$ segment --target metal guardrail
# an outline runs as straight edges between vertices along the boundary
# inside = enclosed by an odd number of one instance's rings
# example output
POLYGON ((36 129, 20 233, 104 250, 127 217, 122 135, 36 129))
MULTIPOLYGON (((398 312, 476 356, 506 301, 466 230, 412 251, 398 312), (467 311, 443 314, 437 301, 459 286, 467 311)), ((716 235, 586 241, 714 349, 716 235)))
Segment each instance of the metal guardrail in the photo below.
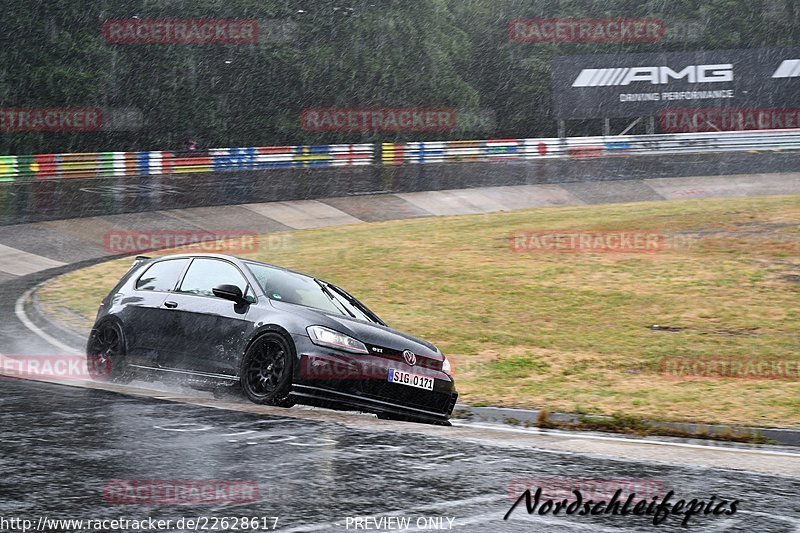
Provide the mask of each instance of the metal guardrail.
POLYGON ((220 172, 285 168, 321 168, 371 165, 378 161, 385 165, 421 164, 477 161, 492 162, 554 158, 578 158, 635 155, 649 155, 752 151, 800 150, 800 129, 780 130, 591 137, 472 140, 371 144, 359 144, 226 148, 192 152, 118 152, 0 156, 0 182, 30 181, 69 178, 110 177, 220 172))
POLYGON ((723 132, 645 135, 494 140, 466 141, 416 142, 402 144, 386 143, 382 145, 382 162, 389 165, 475 161, 529 160, 547 158, 593 157, 640 154, 668 154, 746 151, 800 150, 800 130, 770 130, 766 131, 723 132))

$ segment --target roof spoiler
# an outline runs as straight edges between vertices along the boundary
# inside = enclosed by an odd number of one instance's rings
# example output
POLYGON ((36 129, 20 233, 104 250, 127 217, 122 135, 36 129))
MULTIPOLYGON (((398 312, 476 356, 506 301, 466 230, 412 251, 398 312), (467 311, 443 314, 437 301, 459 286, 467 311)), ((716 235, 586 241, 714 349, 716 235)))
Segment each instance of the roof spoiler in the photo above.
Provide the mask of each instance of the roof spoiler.
POLYGON ((152 258, 148 256, 140 255, 141 256, 136 256, 130 268, 132 269, 134 268, 143 262, 151 259, 152 258))

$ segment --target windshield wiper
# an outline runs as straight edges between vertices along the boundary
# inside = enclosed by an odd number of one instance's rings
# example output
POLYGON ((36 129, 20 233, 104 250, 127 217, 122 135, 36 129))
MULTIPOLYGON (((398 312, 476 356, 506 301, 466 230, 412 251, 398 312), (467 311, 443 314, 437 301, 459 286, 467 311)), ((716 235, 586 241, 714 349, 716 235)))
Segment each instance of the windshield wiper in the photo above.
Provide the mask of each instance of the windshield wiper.
POLYGON ((342 289, 334 285, 328 284, 328 286, 348 301, 352 305, 355 307, 371 320, 374 322, 385 326, 386 324, 362 303, 342 289))
POLYGON ((355 314, 354 314, 348 309, 332 294, 328 288, 326 283, 318 279, 314 278, 314 280, 320 287, 325 295, 328 296, 335 305, 343 310, 350 316, 353 318, 357 318, 355 314))

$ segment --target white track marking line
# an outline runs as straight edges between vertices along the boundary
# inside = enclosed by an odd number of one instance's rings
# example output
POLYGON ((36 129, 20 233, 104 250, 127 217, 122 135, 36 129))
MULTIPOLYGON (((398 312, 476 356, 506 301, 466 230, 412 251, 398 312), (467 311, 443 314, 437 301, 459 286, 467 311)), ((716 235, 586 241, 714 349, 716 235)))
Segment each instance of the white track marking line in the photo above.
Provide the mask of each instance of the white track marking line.
MULTIPOLYGON (((781 452, 766 450, 730 448, 679 443, 634 439, 629 439, 622 437, 607 437, 587 435, 577 435, 572 433, 548 431, 549 432, 536 432, 484 425, 473 424, 469 425, 453 423, 453 427, 468 429, 472 428, 525 433, 531 436, 537 435, 555 437, 565 440, 576 439, 588 439, 618 441, 624 443, 637 444, 664 445, 713 450, 720 451, 767 455, 785 456, 795 458, 800 458, 800 454, 795 454, 787 452, 781 452)), ((221 410, 230 410, 241 411, 234 406, 227 404, 208 403, 190 398, 178 400, 181 403, 221 410)), ((545 448, 537 446, 525 446, 525 448, 538 453, 547 453, 557 455, 583 455, 592 454, 589 452, 545 448)), ((126 391, 116 391, 112 391, 126 395, 126 391)), ((447 435, 437 435, 447 439, 447 435)), ((625 459, 621 456, 620 461, 625 459)), ((292 417, 288 414, 286 416, 292 417)))
POLYGON ((28 290, 16 301, 15 308, 15 313, 17 317, 23 324, 27 328, 42 339, 48 343, 62 351, 66 354, 75 355, 79 354, 78 350, 65 344, 43 331, 34 324, 25 313, 24 308, 25 301, 29 298, 32 293, 42 285, 40 284, 28 290))
MULTIPOLYGON (((485 425, 471 424, 454 424, 454 426, 466 429, 475 428, 503 432, 523 433, 532 436, 538 435, 555 437, 566 440, 578 439, 608 441, 635 444, 646 444, 658 446, 669 446, 703 450, 760 455, 781 456, 795 458, 800 458, 800 454, 765 450, 731 448, 683 443, 677 443, 639 439, 630 439, 622 437, 608 437, 592 435, 583 435, 561 432, 539 432, 485 425)), ((163 391, 136 387, 135 391, 128 387, 110 387, 106 384, 98 382, 78 382, 74 380, 55 381, 57 380, 30 377, 25 379, 75 387, 105 390, 129 396, 138 397, 156 398, 168 401, 226 411, 230 410, 241 411, 234 406, 227 404, 208 403, 204 398, 166 398, 159 396, 163 391)), ((541 453, 547 453, 557 455, 582 455, 585 453, 576 451, 544 448, 537 446, 531 446, 527 449, 541 453)), ((302 417, 295 420, 304 420, 302 417)), ((292 416, 288 414, 282 416, 292 416)))
POLYGON ((593 435, 584 435, 576 433, 558 432, 550 430, 546 432, 511 428, 482 424, 466 424, 453 422, 454 427, 483 429, 506 432, 549 436, 571 439, 596 440, 627 443, 657 445, 726 452, 782 456, 800 458, 800 454, 795 453, 753 449, 731 448, 719 446, 649 440, 650 439, 635 439, 620 437, 593 435))

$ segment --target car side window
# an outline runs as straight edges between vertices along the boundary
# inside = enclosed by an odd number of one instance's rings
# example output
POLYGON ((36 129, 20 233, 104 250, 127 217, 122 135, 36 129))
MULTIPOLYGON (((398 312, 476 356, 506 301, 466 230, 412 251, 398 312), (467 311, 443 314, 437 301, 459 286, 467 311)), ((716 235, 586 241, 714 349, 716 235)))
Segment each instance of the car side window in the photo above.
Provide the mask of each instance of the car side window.
POLYGON ((214 296, 212 289, 220 285, 227 284, 234 285, 240 288, 244 295, 248 289, 248 283, 239 270, 232 264, 222 260, 198 258, 192 262, 179 288, 179 292, 195 294, 206 296, 214 296))
POLYGON ((173 290, 178 281, 179 277, 184 270, 188 263, 189 258, 181 259, 165 260, 154 263, 143 273, 137 281, 135 287, 138 290, 155 291, 164 292, 173 290))

